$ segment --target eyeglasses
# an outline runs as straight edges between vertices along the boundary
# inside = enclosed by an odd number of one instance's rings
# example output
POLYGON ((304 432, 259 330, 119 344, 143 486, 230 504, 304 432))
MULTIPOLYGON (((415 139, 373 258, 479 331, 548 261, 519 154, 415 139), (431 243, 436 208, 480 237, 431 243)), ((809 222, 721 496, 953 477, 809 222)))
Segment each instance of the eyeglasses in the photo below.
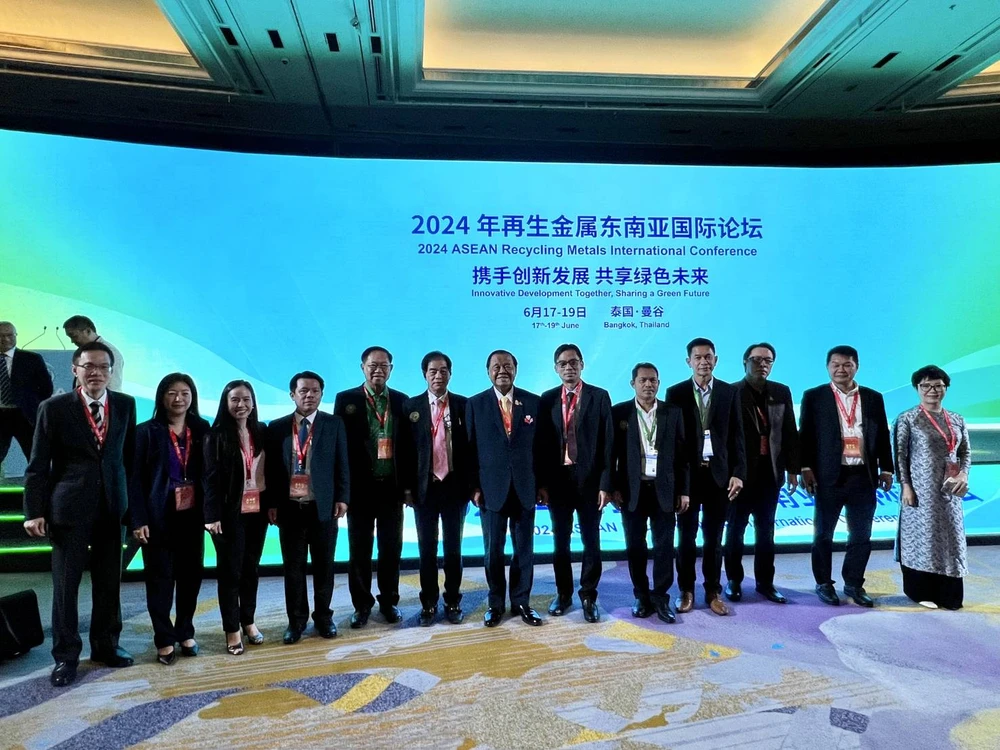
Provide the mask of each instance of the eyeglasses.
POLYGON ((392 367, 391 363, 372 363, 366 366, 367 370, 372 373, 380 371, 384 372, 388 372, 392 367))
POLYGON ((749 357, 749 361, 759 366, 762 365, 772 366, 775 360, 772 358, 756 356, 749 357))
POLYGON ((97 365, 90 363, 85 364, 76 366, 84 370, 87 374, 94 372, 108 373, 112 369, 111 365, 97 365))
POLYGON ((934 391, 939 392, 944 392, 947 387, 944 383, 920 383, 918 386, 919 390, 926 393, 934 391))
POLYGON ((561 369, 572 368, 578 368, 582 362, 578 359, 573 359, 571 360, 560 360, 556 362, 557 367, 561 369))

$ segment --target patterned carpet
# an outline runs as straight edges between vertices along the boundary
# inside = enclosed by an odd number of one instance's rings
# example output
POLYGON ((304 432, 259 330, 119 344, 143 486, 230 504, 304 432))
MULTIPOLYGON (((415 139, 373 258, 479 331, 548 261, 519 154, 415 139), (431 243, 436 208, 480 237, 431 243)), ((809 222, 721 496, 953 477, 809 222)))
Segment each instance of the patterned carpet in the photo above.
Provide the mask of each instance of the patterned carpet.
MULTIPOLYGON (((601 588, 602 622, 585 624, 579 607, 534 629, 512 618, 491 631, 481 625, 486 593, 481 569, 466 570, 466 624, 419 628, 416 574, 403 575, 403 627, 386 625, 376 614, 366 630, 350 631, 346 580, 339 576, 335 599, 340 637, 328 642, 309 630, 301 643, 287 648, 279 642, 285 625, 281 579, 263 580, 257 621, 269 641, 237 658, 225 655, 213 581, 205 581, 197 621, 202 654, 166 668, 156 664, 141 583, 124 585, 125 632, 121 642, 137 656, 137 666, 115 671, 82 663, 81 677, 71 689, 50 688, 48 644, 23 658, 0 665, 0 746, 20 748, 260 748, 277 747, 522 749, 532 747, 639 748, 1000 748, 1000 597, 1000 548, 970 548, 971 575, 966 580, 966 608, 958 613, 924 611, 902 597, 900 577, 889 552, 875 552, 866 588, 879 598, 876 610, 821 605, 811 592, 808 555, 779 555, 778 584, 791 600, 785 607, 764 601, 750 590, 730 618, 717 618, 701 606, 674 626, 630 617, 631 589, 624 563, 607 563, 601 588)), ((34 585, 46 610, 49 606, 47 576, 0 577, 0 594, 34 585)), ((533 605, 544 613, 554 589, 551 567, 538 566, 533 605)))

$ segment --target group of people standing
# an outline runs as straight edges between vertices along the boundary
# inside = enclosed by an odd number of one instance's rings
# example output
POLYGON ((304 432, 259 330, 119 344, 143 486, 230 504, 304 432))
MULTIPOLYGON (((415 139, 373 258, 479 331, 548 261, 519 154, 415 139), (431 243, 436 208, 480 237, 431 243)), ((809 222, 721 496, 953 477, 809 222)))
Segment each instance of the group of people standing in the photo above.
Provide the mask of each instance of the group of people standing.
POLYGON ((444 553, 443 617, 453 624, 462 623, 462 534, 470 500, 480 510, 489 598, 483 624, 498 626, 508 609, 530 626, 543 623, 531 604, 536 505, 549 507, 556 592, 547 613, 562 617, 578 597, 584 620, 599 621, 601 511, 613 503, 622 513, 636 617, 655 615, 669 624, 695 607, 697 535, 702 530, 704 604, 718 616, 743 597, 743 537, 751 516, 755 523, 755 589, 772 603, 787 601, 774 585, 774 526, 780 488, 802 486, 816 498, 812 563, 819 599, 839 605, 831 571, 833 529, 846 509, 848 531, 843 594, 863 607, 874 603, 863 587, 878 488, 889 490, 894 472, 903 486, 898 547, 906 594, 928 606, 960 608, 966 567, 961 505, 971 460, 965 421, 940 406, 950 381, 938 367, 924 367, 912 376, 921 404, 897 420, 895 464, 882 395, 855 382, 859 356, 851 346, 834 347, 826 358, 831 382, 805 392, 796 426, 790 389, 769 379, 777 353, 768 343, 753 344, 743 355, 746 377, 731 385, 713 377, 718 358, 712 341, 699 337, 686 346, 692 376, 668 388, 661 401, 658 368, 641 362, 631 370, 634 397, 613 406, 608 391, 583 381, 584 356, 576 344, 560 345, 552 358, 559 385, 537 396, 516 386, 517 358, 507 350, 492 351, 485 361, 490 387, 469 399, 450 391, 452 360, 442 351, 429 352, 420 363, 428 389, 412 398, 388 387, 393 356, 383 347, 369 347, 360 356, 364 383, 336 394, 332 415, 321 411, 325 380, 312 370, 295 373, 288 385, 295 411, 265 426, 259 421, 254 387, 243 379, 226 384, 212 425, 198 414, 198 391, 190 375, 172 372, 158 385, 152 419, 136 427, 134 399, 108 387, 117 359, 105 342, 85 341, 73 355, 73 370, 80 388, 40 403, 25 486, 25 527, 31 536, 50 536, 53 548, 53 685, 73 682, 82 647, 78 629, 77 594, 89 547, 93 586, 91 659, 119 668, 133 659, 118 643, 122 522, 142 545, 148 607, 160 663, 199 653, 192 620, 201 584, 204 530, 209 531, 217 554, 218 599, 230 654, 265 641, 255 622, 259 563, 269 523, 278 525, 285 579, 286 645, 301 640, 310 618, 321 638, 337 636, 331 603, 338 519, 347 517, 352 628, 365 628, 376 605, 386 623, 399 623, 399 578, 404 505, 413 506, 420 558, 420 625, 431 626, 439 616, 438 545, 440 528, 444 553), (578 589, 575 593, 570 549, 575 519, 584 550, 578 589), (306 586, 307 558, 311 558, 314 590, 311 613, 306 586), (647 531, 652 531, 652 584, 647 575, 647 531), (514 549, 507 578, 504 549, 509 531, 514 549), (680 597, 671 602, 675 563, 680 597))

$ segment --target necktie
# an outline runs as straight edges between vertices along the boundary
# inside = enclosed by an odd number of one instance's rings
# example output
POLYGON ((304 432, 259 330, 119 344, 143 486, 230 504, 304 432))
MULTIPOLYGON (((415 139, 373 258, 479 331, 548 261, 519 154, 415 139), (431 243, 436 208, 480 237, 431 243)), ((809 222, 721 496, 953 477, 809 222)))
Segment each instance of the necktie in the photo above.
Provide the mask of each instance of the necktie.
POLYGON ((512 404, 509 398, 506 397, 501 400, 501 406, 503 417, 503 421, 506 433, 509 438, 512 430, 512 404))
POLYGON ((14 406, 13 391, 7 363, 7 358, 5 354, 0 353, 0 406, 14 406))
POLYGON ((447 449, 446 430, 443 414, 444 406, 441 400, 434 401, 435 413, 432 418, 432 424, 437 426, 432 435, 432 465, 433 475, 440 480, 444 480, 449 472, 449 465, 447 449))
MULTIPOLYGON (((300 450, 304 450, 308 437, 310 428, 310 424, 308 420, 303 418, 300 423, 299 435, 298 433, 300 450)), ((305 472, 305 466, 304 464, 300 467, 296 467, 299 472, 305 472)), ((298 457, 296 455, 296 462, 298 461, 298 457)))
POLYGON ((101 405, 99 401, 92 401, 90 404, 90 409, 92 417, 97 428, 100 429, 103 421, 101 405))
POLYGON ((566 413, 569 414, 572 410, 572 419, 567 423, 564 417, 566 456, 569 463, 575 464, 577 460, 577 437, 575 428, 576 420, 576 415, 574 405, 576 398, 575 392, 567 392, 567 398, 566 413))

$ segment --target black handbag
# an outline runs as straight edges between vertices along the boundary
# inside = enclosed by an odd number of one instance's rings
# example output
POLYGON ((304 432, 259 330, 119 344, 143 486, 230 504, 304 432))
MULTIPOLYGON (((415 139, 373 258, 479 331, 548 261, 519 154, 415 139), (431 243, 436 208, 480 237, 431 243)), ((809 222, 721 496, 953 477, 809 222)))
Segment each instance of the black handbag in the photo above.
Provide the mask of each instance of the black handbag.
POLYGON ((0 598, 0 659, 8 659, 25 653, 44 642, 44 638, 36 594, 33 590, 27 590, 0 598))

